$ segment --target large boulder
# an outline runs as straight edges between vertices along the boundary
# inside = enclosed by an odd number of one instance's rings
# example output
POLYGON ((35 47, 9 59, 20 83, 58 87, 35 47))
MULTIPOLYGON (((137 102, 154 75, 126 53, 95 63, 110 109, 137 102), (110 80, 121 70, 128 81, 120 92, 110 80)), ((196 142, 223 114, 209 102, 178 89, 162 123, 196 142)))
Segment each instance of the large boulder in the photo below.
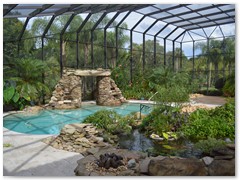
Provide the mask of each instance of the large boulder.
POLYGON ((162 159, 156 158, 154 158, 150 161, 149 166, 149 175, 154 176, 205 176, 208 174, 207 169, 206 169, 204 164, 201 160, 197 159, 193 159, 191 158, 187 159, 183 158, 166 158, 162 159))
POLYGON ((230 160, 215 160, 210 164, 208 168, 209 168, 209 175, 212 176, 235 176, 235 159, 231 159, 233 160, 228 161, 230 160))

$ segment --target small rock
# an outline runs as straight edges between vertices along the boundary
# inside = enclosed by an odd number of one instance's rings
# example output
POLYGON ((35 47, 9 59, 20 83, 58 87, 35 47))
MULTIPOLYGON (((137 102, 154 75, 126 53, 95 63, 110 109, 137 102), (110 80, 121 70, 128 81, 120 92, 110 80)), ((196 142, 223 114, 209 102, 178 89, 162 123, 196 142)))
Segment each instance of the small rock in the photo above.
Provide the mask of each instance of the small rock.
POLYGON ((90 148, 91 146, 92 145, 82 142, 81 143, 81 144, 83 147, 90 148))
POLYGON ((81 142, 90 143, 88 140, 89 139, 87 139, 83 137, 84 138, 77 138, 75 141, 81 142))
POLYGON ((129 169, 127 170, 120 172, 118 176, 133 176, 134 175, 134 171, 129 169))
POLYGON ((147 157, 148 158, 143 159, 145 160, 140 161, 140 173, 145 174, 149 173, 148 172, 148 167, 151 159, 147 157))
POLYGON ((59 106, 60 105, 64 104, 64 101, 58 101, 59 106))
POLYGON ((134 168, 136 166, 136 162, 135 159, 130 159, 128 162, 128 168, 134 168))
POLYGON ((51 145, 55 148, 58 149, 59 148, 59 144, 56 142, 55 142, 51 145))
POLYGON ((52 96, 50 101, 57 101, 58 99, 56 97, 52 96))
POLYGON ((105 147, 107 145, 103 142, 98 142, 100 143, 94 145, 97 147, 105 147))
POLYGON ((104 139, 101 137, 94 137, 96 138, 98 142, 103 142, 104 139))
POLYGON ((94 154, 98 152, 99 151, 99 147, 94 147, 96 148, 91 148, 87 150, 88 153, 93 155, 94 154))
POLYGON ((202 158, 203 161, 207 166, 211 164, 214 159, 211 157, 207 156, 202 158))
POLYGON ((64 104, 71 104, 73 102, 70 100, 64 100, 64 102, 63 100, 64 104))
POLYGON ((231 143, 232 141, 231 142, 230 138, 225 138, 225 142, 227 143, 231 143))
POLYGON ((73 134, 75 132, 75 128, 65 128, 61 130, 66 132, 65 133, 69 134, 73 134))

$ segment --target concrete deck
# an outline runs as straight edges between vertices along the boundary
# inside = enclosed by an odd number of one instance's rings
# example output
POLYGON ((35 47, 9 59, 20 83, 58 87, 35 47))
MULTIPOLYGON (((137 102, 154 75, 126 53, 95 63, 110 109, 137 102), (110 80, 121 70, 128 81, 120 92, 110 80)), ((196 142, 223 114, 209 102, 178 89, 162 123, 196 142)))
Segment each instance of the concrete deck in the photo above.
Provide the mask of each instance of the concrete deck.
POLYGON ((3 147, 3 175, 6 176, 74 176, 74 170, 77 166, 77 160, 78 160, 84 157, 80 154, 56 149, 40 141, 44 138, 48 137, 50 135, 30 135, 18 133, 9 130, 3 127, 3 144, 10 144, 12 147, 3 147))

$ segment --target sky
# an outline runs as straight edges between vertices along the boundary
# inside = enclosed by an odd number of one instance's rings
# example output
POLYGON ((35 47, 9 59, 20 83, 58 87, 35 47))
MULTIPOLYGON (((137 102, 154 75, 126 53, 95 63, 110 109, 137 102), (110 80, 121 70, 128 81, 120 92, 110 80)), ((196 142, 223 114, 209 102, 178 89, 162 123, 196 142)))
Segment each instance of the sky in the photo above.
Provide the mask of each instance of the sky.
MULTIPOLYGON (((141 19, 143 15, 135 12, 133 12, 123 21, 128 25, 128 29, 131 29, 136 23, 140 19, 141 19)), ((138 31, 143 32, 156 20, 147 16, 134 30, 138 31)), ((190 31, 190 34, 186 34, 183 39, 183 42, 188 41, 192 41, 190 35, 195 39, 198 40, 203 38, 195 33, 205 36, 202 30, 192 30, 194 31, 190 31)), ((235 33, 235 24, 230 24, 226 25, 222 25, 221 27, 224 34, 225 35, 234 35, 235 33)), ((183 51, 190 59, 193 55, 193 43, 191 42, 187 42, 189 43, 183 43, 183 51)), ((222 37, 222 34, 219 28, 211 27, 210 28, 206 28, 204 29, 209 36, 212 33, 211 37, 222 37)), ((166 25, 166 23, 161 21, 159 21, 146 33, 149 34, 153 34, 153 35, 166 25)), ((139 44, 141 44, 143 40, 143 35, 140 33, 134 32, 133 35, 133 42, 139 44)), ((159 37, 164 37, 176 27, 177 26, 169 25, 159 35, 159 37)), ((168 38, 172 40, 177 37, 180 33, 184 31, 184 29, 180 28, 176 31, 168 38)), ((166 50, 168 51, 172 51, 172 41, 168 40, 166 44, 166 50)), ((127 12, 124 12, 119 15, 116 19, 118 23, 126 13, 127 12)), ((30 29, 32 23, 35 18, 32 18, 29 23, 26 29, 30 29)), ((201 50, 195 48, 195 55, 201 54, 201 50)), ((146 36, 146 40, 153 40, 153 36, 147 35, 146 36)), ((114 13, 109 13, 107 17, 111 18, 116 14, 114 13)), ((88 15, 86 14, 79 14, 81 15, 83 19, 88 15)), ((160 40, 160 45, 164 46, 163 45, 163 40, 161 39, 157 39, 160 40)), ((180 43, 175 43, 175 47, 180 47, 180 43)), ((125 46, 126 48, 129 47, 130 43, 129 41, 125 46)), ((20 20, 24 22, 26 18, 20 18, 20 20)), ((130 36, 129 35, 129 31, 126 31, 126 35, 130 36)), ((181 40, 183 36, 182 36, 177 40, 181 40)), ((160 1, 158 1, 157 4, 160 4, 160 1)), ((180 13, 182 12, 178 12, 176 13, 180 13)))
MULTIPOLYGON (((142 18, 143 15, 135 12, 132 12, 124 21, 128 26, 129 30, 130 29, 135 25, 138 20, 142 18)), ((147 16, 134 30, 138 31, 143 32, 156 20, 147 16)), ((198 39, 202 39, 202 37, 198 35, 196 35, 196 33, 204 36, 204 34, 202 30, 194 30, 189 34, 191 35, 187 34, 184 36, 183 41, 192 41, 190 35, 195 39, 198 40, 198 39)), ((193 55, 193 42, 183 43, 183 51, 190 59, 193 55)), ((222 30, 225 35, 234 35, 235 33, 235 24, 228 24, 230 25, 225 25, 221 26, 222 30)), ((209 36, 212 32, 214 33, 210 36, 213 37, 222 37, 222 34, 219 28, 211 27, 210 28, 206 28, 204 29, 209 36)), ((160 21, 154 25, 147 33, 148 34, 153 34, 153 35, 166 25, 166 23, 160 21)), ((133 42, 138 44, 142 44, 143 35, 140 33, 134 32, 133 35, 133 42)), ((159 37, 163 37, 173 30, 176 26, 170 25, 169 24, 166 29, 159 34, 159 37)), ((180 28, 168 38, 172 40, 177 37, 180 33, 184 31, 184 29, 180 28)), ((169 41, 167 41, 166 50, 171 52, 172 48, 172 43, 169 39, 169 41)), ((126 13, 125 11, 125 13, 121 13, 116 20, 117 22, 121 20, 122 18, 126 13)), ((201 54, 201 50, 195 48, 195 55, 201 54)), ((153 36, 147 35, 146 36, 146 40, 153 40, 153 36)), ((114 13, 109 13, 107 17, 111 18, 116 14, 114 13)), ((26 29, 30 29, 33 20, 30 20, 29 24, 26 29)), ((82 18, 84 19, 87 15, 88 14, 81 14, 82 18)), ((180 43, 175 43, 175 47, 180 47, 180 43)), ((125 46, 126 48, 129 47, 130 43, 129 41, 125 46)), ((161 39, 159 44, 163 45, 163 41, 161 39)), ((129 31, 126 31, 126 35, 130 36, 129 35, 129 31)), ((182 35, 178 40, 180 41, 182 39, 182 35)), ((25 18, 21 18, 22 21, 25 21, 25 18)), ((180 13, 182 12, 178 12, 176 13, 180 13)))

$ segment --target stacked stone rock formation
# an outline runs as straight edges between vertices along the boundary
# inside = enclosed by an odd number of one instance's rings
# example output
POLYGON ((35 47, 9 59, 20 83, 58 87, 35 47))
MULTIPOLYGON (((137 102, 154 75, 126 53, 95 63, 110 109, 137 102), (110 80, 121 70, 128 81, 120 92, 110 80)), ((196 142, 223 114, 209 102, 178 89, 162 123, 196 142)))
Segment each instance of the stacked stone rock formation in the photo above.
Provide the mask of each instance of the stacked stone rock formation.
POLYGON ((90 124, 81 124, 75 123, 77 124, 68 124, 63 127, 60 134, 56 137, 52 137, 44 139, 43 142, 47 143, 55 148, 68 151, 82 153, 86 153, 86 151, 92 148, 95 148, 108 146, 110 145, 104 142, 103 143, 103 138, 101 137, 102 133, 93 126, 90 124))
POLYGON ((96 102, 98 105, 109 106, 116 106, 120 105, 125 102, 126 102, 126 100, 123 96, 120 90, 117 86, 114 80, 113 80, 109 77, 97 77, 97 87, 98 87, 97 91, 97 95, 96 102))
POLYGON ((78 108, 81 106, 81 85, 82 85, 81 81, 81 77, 73 75, 71 75, 63 74, 63 77, 55 87, 55 89, 53 92, 49 105, 55 108, 59 109, 78 108))
POLYGON ((110 78, 111 72, 107 70, 100 69, 96 70, 84 70, 64 69, 62 78, 56 86, 49 103, 50 106, 57 109, 67 109, 78 108, 81 106, 82 90, 81 88, 82 84, 81 76, 93 76, 97 77, 96 101, 97 105, 110 106, 122 105, 120 104, 127 101, 123 96, 120 90, 117 86, 115 82, 110 78))

